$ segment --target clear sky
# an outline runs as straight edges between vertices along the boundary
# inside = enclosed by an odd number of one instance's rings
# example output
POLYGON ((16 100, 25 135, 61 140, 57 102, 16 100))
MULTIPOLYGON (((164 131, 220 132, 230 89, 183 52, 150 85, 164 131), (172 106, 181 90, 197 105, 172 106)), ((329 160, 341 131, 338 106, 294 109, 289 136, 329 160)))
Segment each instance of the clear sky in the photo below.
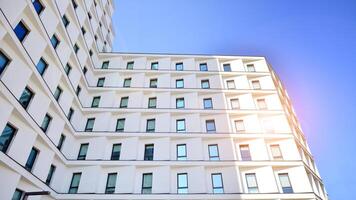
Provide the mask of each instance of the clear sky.
POLYGON ((265 56, 283 81, 288 91, 304 131, 329 195, 333 200, 356 199, 356 177, 356 77, 356 0, 243 0, 115 0, 116 9, 113 20, 116 33, 114 50, 121 52, 180 53, 232 55, 250 55, 265 56))

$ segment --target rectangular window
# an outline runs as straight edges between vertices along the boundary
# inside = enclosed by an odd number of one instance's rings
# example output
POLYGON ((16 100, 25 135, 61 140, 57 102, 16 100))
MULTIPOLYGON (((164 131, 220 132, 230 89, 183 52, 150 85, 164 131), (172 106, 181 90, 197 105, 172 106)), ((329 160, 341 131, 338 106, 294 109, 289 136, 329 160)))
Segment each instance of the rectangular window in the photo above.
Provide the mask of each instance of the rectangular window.
POLYGON ((26 86, 22 94, 21 95, 20 100, 19 98, 19 103, 21 104, 24 109, 28 109, 27 108, 34 95, 34 93, 27 87, 26 86))
POLYGON ((154 152, 154 145, 152 144, 146 144, 145 147, 144 156, 144 160, 153 160, 154 152))
POLYGON ((2 73, 9 64, 10 62, 9 56, 8 58, 1 50, 0 53, 0 76, 2 73))
POLYGON ((85 131, 88 132, 92 132, 93 131, 94 121, 95 123, 95 118, 90 118, 86 120, 88 121, 87 122, 85 127, 85 131))
POLYGON ((11 125, 12 124, 7 123, 1 134, 0 139, 0 151, 4 153, 6 153, 17 131, 17 129, 11 125))
POLYGON ((21 20, 16 26, 14 29, 14 31, 16 35, 20 42, 24 42, 23 41, 27 35, 28 35, 30 31, 29 30, 26 26, 21 20))
POLYGON ((236 88, 234 80, 228 80, 227 82, 226 80, 227 86, 227 88, 230 89, 235 89, 236 88))
POLYGON ((235 98, 230 100, 232 110, 233 109, 240 109, 240 103, 238 98, 235 98))
POLYGON ((120 160, 121 148, 121 144, 113 144, 111 158, 111 160, 120 160))
POLYGON ((25 165, 25 169, 29 171, 32 171, 32 169, 36 160, 37 156, 38 156, 39 152, 36 148, 32 147, 31 151, 25 165))
POLYGON ((123 132, 124 131, 125 123, 125 118, 120 118, 122 119, 117 119, 116 130, 116 132, 123 132))
POLYGON ((151 70, 158 70, 158 62, 152 62, 151 65, 151 70))
POLYGON ((247 185, 248 193, 259 193, 259 191, 256 177, 255 173, 247 173, 249 174, 245 174, 246 180, 247 185))
POLYGON ((260 89, 261 89, 260 81, 258 80, 254 80, 253 82, 252 80, 252 85, 253 89, 259 90, 260 89))
POLYGON ((60 151, 62 147, 66 138, 65 135, 61 134, 57 147, 60 151))
POLYGON ((71 0, 72 2, 72 4, 75 10, 78 6, 78 5, 75 0, 71 0))
POLYGON ((157 79, 150 79, 150 83, 149 87, 152 88, 157 88, 157 79))
POLYGON ((252 160, 251 157, 249 146, 250 145, 241 145, 239 146, 240 148, 241 160, 244 161, 250 161, 252 160))
POLYGON ((70 22, 66 16, 67 15, 63 15, 62 17, 62 21, 65 27, 67 27, 68 26, 70 22))
POLYGON ((81 27, 82 34, 85 35, 86 31, 84 27, 81 27))
POLYGON ((63 91, 58 85, 53 95, 56 100, 57 101, 58 101, 63 91))
POLYGON ((213 107, 212 98, 205 98, 204 100, 203 98, 204 108, 205 109, 212 109, 213 107))
POLYGON ((276 144, 275 145, 271 145, 270 148, 272 156, 274 160, 283 160, 283 157, 280 149, 280 145, 276 144))
POLYGON ((152 192, 152 184, 153 174, 151 173, 145 173, 143 174, 142 183, 142 188, 141 193, 144 194, 151 194, 152 192))
POLYGON ((56 35, 54 33, 50 40, 53 47, 55 50, 57 48, 60 42, 60 41, 56 35))
POLYGON ((248 64, 247 67, 247 71, 250 72, 255 72, 256 71, 254 65, 255 64, 248 64))
POLYGON ((104 61, 102 64, 102 69, 108 69, 109 67, 109 61, 104 61))
POLYGON ((97 107, 99 107, 99 105, 101 97, 100 96, 97 96, 93 97, 93 98, 91 106, 92 108, 97 107))
POLYGON ((97 87, 104 87, 105 77, 100 77, 102 78, 98 78, 97 85, 97 87))
POLYGON ((132 70, 134 67, 134 61, 130 61, 132 62, 127 62, 126 70, 127 69, 128 69, 132 70))
POLYGON ((283 193, 293 193, 293 188, 292 188, 288 174, 289 173, 280 173, 282 174, 278 174, 280 183, 282 188, 283 193))
POLYGON ((176 71, 183 71, 183 63, 176 63, 176 71))
POLYGON ((44 9, 44 7, 40 0, 32 0, 32 3, 38 15, 40 15, 40 14, 44 9))
POLYGON ((186 131, 185 120, 186 119, 180 119, 176 120, 176 131, 179 132, 184 132, 186 131))
POLYGON ((268 109, 267 108, 267 105, 265 99, 257 99, 257 104, 259 109, 264 110, 268 109))
POLYGON ((23 194, 24 192, 23 191, 16 188, 16 189, 13 195, 11 200, 22 200, 23 194))
POLYGON ((176 107, 177 109, 182 108, 186 107, 185 106, 184 98, 177 98, 176 101, 176 107))
POLYGON ((146 130, 146 132, 155 132, 155 119, 147 119, 146 130))
POLYGON ((73 48, 76 54, 77 54, 79 50, 79 46, 76 44, 74 44, 73 48))
POLYGON ((206 120, 206 128, 207 132, 216 132, 215 121, 213 120, 206 120))
POLYGON ((82 71, 85 76, 87 72, 87 68, 84 66, 82 70, 82 71))
POLYGON ((46 70, 48 66, 47 62, 41 57, 38 62, 36 66, 37 70, 42 77, 43 75, 46 70))
POLYGON ((215 173, 211 175, 212 181, 213 191, 214 195, 215 193, 219 194, 220 193, 224 193, 223 185, 222 174, 220 173, 215 173))
POLYGON ((184 88, 184 80, 182 79, 177 79, 176 82, 176 88, 184 88))
POLYGON ((128 103, 129 97, 122 97, 120 101, 120 108, 127 108, 128 107, 128 103))
POLYGON ((83 143, 85 144, 81 144, 80 147, 78 155, 77 160, 85 160, 86 158, 87 153, 89 145, 89 143, 83 143))
POLYGON ((107 177, 107 181, 105 191, 106 194, 111 194, 115 192, 116 183, 117 177, 117 173, 109 173, 107 177))
POLYGON ((81 91, 81 87, 78 85, 76 89, 76 94, 78 97, 81 91))
POLYGON ((177 160, 187 160, 187 153, 186 144, 178 144, 177 147, 177 160))
POLYGON ((209 160, 220 160, 219 158, 219 154, 218 145, 216 144, 211 144, 213 145, 208 145, 209 156, 209 160))
POLYGON ((67 63, 64 69, 64 70, 67 75, 68 76, 72 68, 70 64, 68 63, 67 63))
POLYGON ((131 78, 128 78, 124 79, 123 87, 130 87, 131 85, 131 78))
POLYGON ((41 127, 41 128, 43 131, 43 132, 47 133, 46 132, 48 129, 50 123, 52 119, 52 118, 47 112, 42 122, 41 127))
POLYGON ((68 193, 73 194, 77 193, 78 191, 79 186, 81 177, 81 173, 73 173, 72 177, 71 182, 68 193))
POLYGON ((49 171, 49 172, 46 179, 45 183, 48 185, 50 185, 54 172, 55 172, 56 168, 54 165, 51 165, 49 171))
POLYGON ((180 194, 187 194, 188 192, 188 180, 187 173, 181 173, 177 174, 177 193, 180 194))
POLYGON ((245 131, 245 127, 244 122, 243 120, 236 120, 234 121, 235 125, 235 128, 236 132, 244 132, 245 131))
POLYGON ((209 80, 201 80, 201 88, 204 89, 209 89, 210 87, 210 85, 209 80))
POLYGON ((208 71, 208 68, 207 63, 200 63, 199 68, 200 66, 200 71, 208 71))
POLYGON ((157 98, 156 97, 152 97, 148 99, 148 108, 156 108, 157 98))
POLYGON ((231 65, 229 64, 223 64, 223 70, 226 72, 231 72, 231 65))

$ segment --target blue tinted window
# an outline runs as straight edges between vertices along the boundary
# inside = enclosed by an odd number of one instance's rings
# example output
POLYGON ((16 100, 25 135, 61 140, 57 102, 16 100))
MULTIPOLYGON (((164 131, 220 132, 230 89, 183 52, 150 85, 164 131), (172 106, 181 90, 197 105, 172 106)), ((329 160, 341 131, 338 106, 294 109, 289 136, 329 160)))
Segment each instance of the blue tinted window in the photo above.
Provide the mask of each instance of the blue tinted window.
POLYGON ((8 64, 9 64, 10 60, 4 53, 0 51, 0 74, 2 73, 8 64))
POLYGON ((32 169, 38 154, 39 153, 37 149, 33 148, 32 149, 26 163, 25 168, 29 171, 33 170, 32 169))
POLYGON ((20 41, 21 42, 23 41, 26 36, 29 32, 29 31, 25 25, 24 25, 22 21, 20 21, 14 29, 14 31, 16 35, 20 41))
POLYGON ((57 45, 58 47, 59 41, 59 40, 56 35, 53 35, 51 39, 51 43, 54 48, 56 49, 57 45))
POLYGON ((200 66, 200 71, 208 71, 208 68, 207 63, 201 63, 200 66))
POLYGON ((15 135, 16 129, 12 126, 10 124, 6 124, 6 125, 0 137, 0 151, 4 153, 6 153, 7 150, 12 140, 14 135, 15 135))
POLYGON ((43 58, 40 58, 40 59, 36 66, 37 69, 40 74, 43 75, 48 65, 46 62, 43 58))
POLYGON ((37 13, 40 14, 44 9, 44 7, 42 3, 38 0, 32 0, 33 5, 37 13))

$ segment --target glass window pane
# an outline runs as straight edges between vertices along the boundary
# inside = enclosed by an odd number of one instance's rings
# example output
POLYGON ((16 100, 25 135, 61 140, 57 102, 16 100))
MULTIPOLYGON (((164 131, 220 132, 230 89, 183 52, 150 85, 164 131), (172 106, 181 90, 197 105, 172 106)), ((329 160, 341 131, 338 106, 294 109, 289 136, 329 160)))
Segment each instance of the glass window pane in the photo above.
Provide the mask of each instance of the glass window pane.
POLYGON ((36 159, 38 154, 38 150, 34 148, 32 148, 29 156, 26 163, 25 168, 29 171, 31 171, 36 159))
POLYGON ((150 82, 150 87, 153 88, 157 88, 157 79, 151 79, 150 82))
POLYGON ((149 132, 154 132, 155 130, 155 119, 149 119, 148 121, 147 119, 146 131, 149 132))
POLYGON ((154 96, 154 98, 149 98, 148 107, 149 108, 156 108, 156 104, 157 100, 154 96))
POLYGON ((117 122, 116 127, 116 131, 124 131, 125 123, 125 119, 118 119, 117 122))
POLYGON ((185 131, 185 120, 183 119, 179 120, 176 121, 176 126, 177 132, 181 132, 185 131))
POLYGON ((207 132, 215 132, 216 130, 215 125, 215 121, 213 120, 207 120, 206 122, 206 126, 207 132))
POLYGON ((219 160, 218 146, 216 145, 210 145, 208 146, 209 152, 209 156, 210 160, 219 160))
POLYGON ((133 69, 134 65, 134 62, 128 62, 127 65, 126 69, 133 69))
POLYGON ((186 145, 184 144, 179 144, 181 145, 177 145, 177 160, 186 160, 187 153, 186 150, 186 145))
POLYGON ((210 98, 205 99, 203 100, 204 104, 204 109, 212 109, 213 108, 212 99, 210 98))
POLYGON ((178 71, 182 71, 183 69, 183 63, 176 63, 176 70, 178 71))
POLYGON ((185 106, 184 102, 184 98, 177 98, 176 101, 176 108, 184 108, 185 106))
POLYGON ((245 127, 244 122, 243 120, 236 120, 235 123, 236 132, 238 132, 245 131, 245 127))
POLYGON ((124 87, 130 87, 131 83, 131 78, 128 78, 124 80, 123 88, 124 87))
POLYGON ((43 75, 48 66, 47 62, 42 58, 41 57, 36 66, 37 70, 40 74, 41 75, 43 75))
POLYGON ((244 161, 250 161, 251 159, 250 151, 249 146, 250 145, 240 145, 241 160, 242 159, 244 161))
POLYGON ((16 35, 20 41, 21 42, 22 42, 28 33, 29 31, 25 25, 24 25, 22 21, 20 21, 16 26, 14 29, 14 31, 16 35))
POLYGON ((239 99, 235 98, 237 99, 233 99, 229 100, 231 101, 231 108, 234 109, 239 109, 240 107, 239 99))
POLYGON ((231 71, 231 65, 229 64, 223 64, 223 67, 224 71, 231 71))
POLYGON ((182 79, 178 79, 180 80, 176 80, 176 88, 184 88, 184 80, 182 79))
POLYGON ((26 109, 28 106, 33 96, 33 94, 31 90, 27 87, 26 87, 23 92, 19 100, 19 101, 22 106, 22 107, 26 109))
POLYGON ((200 66, 200 71, 208 71, 208 68, 207 63, 201 63, 200 66))
POLYGON ((151 69, 154 70, 158 70, 158 62, 155 62, 151 63, 151 69))
POLYGON ((230 80, 228 81, 227 82, 227 88, 230 89, 235 89, 236 88, 234 80, 230 80))
POLYGON ((6 67, 10 62, 10 60, 4 53, 0 51, 0 74, 3 72, 6 67))
POLYGON ((18 189, 16 189, 12 197, 12 200, 21 200, 21 199, 23 195, 23 191, 22 191, 18 189))
POLYGON ((6 153, 9 146, 17 130, 11 125, 8 123, 7 123, 0 137, 0 151, 4 153, 6 153))
POLYGON ((207 89, 210 88, 209 80, 202 80, 201 82, 201 86, 203 89, 207 89))

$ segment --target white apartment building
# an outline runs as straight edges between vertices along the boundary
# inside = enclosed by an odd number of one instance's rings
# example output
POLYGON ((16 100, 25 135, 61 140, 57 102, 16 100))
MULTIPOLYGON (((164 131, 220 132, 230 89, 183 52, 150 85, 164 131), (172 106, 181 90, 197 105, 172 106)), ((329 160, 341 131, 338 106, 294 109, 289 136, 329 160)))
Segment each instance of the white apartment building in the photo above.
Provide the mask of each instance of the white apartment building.
POLYGON ((328 198, 311 154, 286 92, 276 75, 263 57, 118 53, 111 52, 114 33, 111 18, 115 6, 111 0, 0 0, 0 200, 36 199, 47 200, 141 199, 160 200, 173 199, 200 200, 214 199, 285 200, 324 200, 328 198))

